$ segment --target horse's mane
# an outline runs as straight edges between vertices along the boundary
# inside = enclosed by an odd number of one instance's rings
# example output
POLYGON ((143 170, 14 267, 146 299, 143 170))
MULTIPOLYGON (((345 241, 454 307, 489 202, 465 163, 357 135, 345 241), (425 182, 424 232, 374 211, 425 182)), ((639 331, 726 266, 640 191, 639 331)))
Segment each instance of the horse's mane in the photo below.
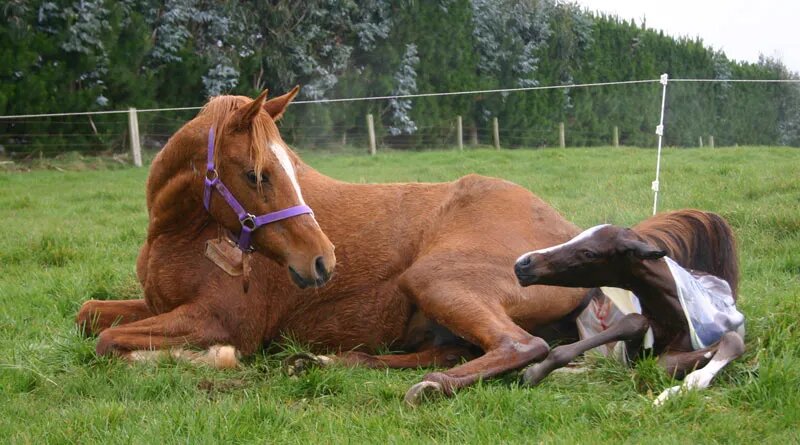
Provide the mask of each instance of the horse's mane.
POLYGON ((729 224, 717 214, 691 209, 677 211, 659 214, 641 222, 633 228, 636 233, 667 252, 670 257, 685 268, 711 274, 726 280, 732 289, 734 301, 736 299, 739 277, 737 251, 735 238, 729 224))
MULTIPOLYGON (((268 141, 279 139, 277 128, 271 120, 267 118, 267 112, 262 110, 253 120, 250 130, 250 137, 251 141, 250 156, 254 163, 256 175, 260 182, 261 172, 267 161, 266 155, 269 151, 266 145, 268 141)), ((238 109, 252 101, 249 97, 242 96, 223 95, 211 98, 201 110, 197 116, 209 115, 217 135, 222 135, 230 123, 230 119, 238 109)), ((217 153, 220 151, 219 136, 215 142, 215 159, 218 159, 217 153)))

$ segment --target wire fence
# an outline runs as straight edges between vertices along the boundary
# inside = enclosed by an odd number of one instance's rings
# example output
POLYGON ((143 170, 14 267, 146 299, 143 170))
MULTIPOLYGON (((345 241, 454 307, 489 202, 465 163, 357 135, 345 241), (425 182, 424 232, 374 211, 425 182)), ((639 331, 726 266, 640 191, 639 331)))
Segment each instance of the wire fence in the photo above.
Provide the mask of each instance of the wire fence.
MULTIPOLYGON (((287 143, 300 150, 368 150, 372 131, 377 149, 418 150, 483 146, 508 148, 529 147, 625 146, 656 147, 658 138, 654 130, 659 121, 662 86, 658 78, 626 81, 380 96, 296 101, 280 126, 287 143), (409 100, 413 108, 424 109, 413 132, 393 135, 390 102, 409 100), (455 96, 464 97, 471 108, 459 113, 458 108, 441 106, 442 101, 455 96), (368 128, 366 114, 374 114, 374 128, 368 128), (542 105, 555 100, 562 103, 557 107, 542 105), (511 108, 530 112, 510 112, 511 108)), ((665 143, 670 146, 792 145, 792 123, 786 116, 792 110, 781 104, 786 84, 800 85, 798 80, 772 79, 669 79, 665 112, 665 143), (747 118, 737 119, 727 115, 740 108, 747 118)), ((89 154, 130 152, 137 140, 141 147, 151 151, 160 149, 172 134, 195 115, 200 106, 184 107, 31 114, 0 117, 0 154, 13 159, 55 155, 71 151, 89 154), (138 135, 132 134, 131 116, 137 121, 138 135)))

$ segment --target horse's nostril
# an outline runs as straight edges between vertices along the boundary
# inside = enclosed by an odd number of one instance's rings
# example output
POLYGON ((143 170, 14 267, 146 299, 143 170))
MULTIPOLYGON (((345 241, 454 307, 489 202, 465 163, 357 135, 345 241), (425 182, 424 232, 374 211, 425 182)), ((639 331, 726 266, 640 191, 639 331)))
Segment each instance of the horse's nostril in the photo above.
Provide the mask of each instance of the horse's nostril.
POLYGON ((324 259, 322 256, 318 256, 315 260, 315 270, 318 278, 322 280, 326 282, 329 277, 329 273, 326 268, 324 259))

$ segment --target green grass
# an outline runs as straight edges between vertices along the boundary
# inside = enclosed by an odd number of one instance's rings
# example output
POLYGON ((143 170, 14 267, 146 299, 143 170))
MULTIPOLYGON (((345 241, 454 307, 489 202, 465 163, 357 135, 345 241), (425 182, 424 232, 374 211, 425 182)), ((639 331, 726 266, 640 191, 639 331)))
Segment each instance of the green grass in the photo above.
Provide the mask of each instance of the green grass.
MULTIPOLYGON (((279 369, 281 354, 257 353, 238 371, 218 371, 171 362, 134 366, 94 355, 94 342, 77 336, 72 320, 82 302, 89 298, 112 299, 140 297, 134 271, 135 260, 146 229, 144 194, 145 169, 13 172, 0 174, 0 442, 19 443, 141 443, 408 442, 703 443, 797 443, 800 438, 800 238, 800 149, 753 148, 664 150, 660 210, 694 207, 719 212, 731 222, 739 238, 742 276, 740 307, 748 318, 747 354, 723 372, 708 391, 689 394, 657 410, 650 405, 654 395, 673 382, 648 359, 631 369, 600 361, 584 374, 556 374, 535 389, 519 388, 515 376, 484 382, 449 399, 435 401, 412 411, 403 406, 402 394, 427 371, 316 369, 297 379, 284 376, 279 369)), ((393 153, 370 156, 306 154, 306 161, 328 175, 354 182, 445 181, 473 172, 506 178, 528 187, 582 227, 604 222, 633 224, 651 213, 655 151, 635 149, 549 149, 541 150, 393 153)))

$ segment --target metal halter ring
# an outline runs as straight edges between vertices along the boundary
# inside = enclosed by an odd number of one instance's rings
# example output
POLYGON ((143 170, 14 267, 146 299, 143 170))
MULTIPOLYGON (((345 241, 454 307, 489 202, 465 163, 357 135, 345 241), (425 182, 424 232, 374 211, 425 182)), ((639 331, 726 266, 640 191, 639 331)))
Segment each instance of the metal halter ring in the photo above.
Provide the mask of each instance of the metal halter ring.
POLYGON ((255 230, 257 226, 256 223, 255 218, 257 218, 253 215, 248 213, 244 218, 240 220, 241 225, 251 230, 255 230))
POLYGON ((212 182, 219 178, 219 175, 216 169, 208 169, 206 173, 205 177, 208 181, 212 182))

